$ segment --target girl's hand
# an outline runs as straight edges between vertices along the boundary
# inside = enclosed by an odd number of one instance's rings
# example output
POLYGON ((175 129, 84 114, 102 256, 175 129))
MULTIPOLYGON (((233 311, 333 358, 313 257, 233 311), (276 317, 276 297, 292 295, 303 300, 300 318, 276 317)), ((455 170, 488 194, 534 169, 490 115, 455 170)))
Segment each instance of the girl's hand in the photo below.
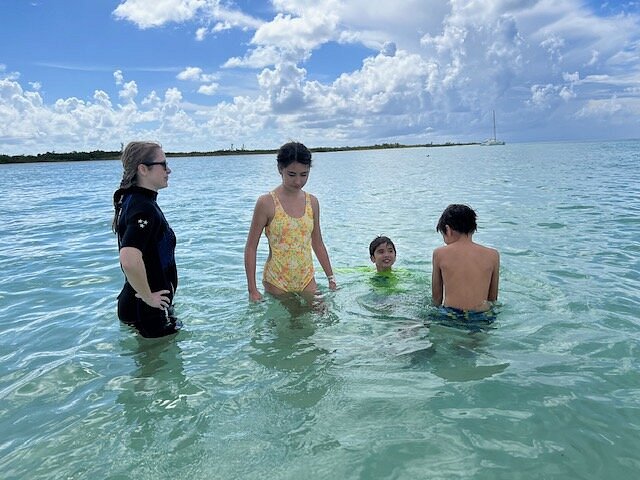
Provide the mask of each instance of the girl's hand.
POLYGON ((253 292, 251 292, 249 293, 249 297, 250 301, 254 302, 262 300, 262 295, 257 291, 253 292))

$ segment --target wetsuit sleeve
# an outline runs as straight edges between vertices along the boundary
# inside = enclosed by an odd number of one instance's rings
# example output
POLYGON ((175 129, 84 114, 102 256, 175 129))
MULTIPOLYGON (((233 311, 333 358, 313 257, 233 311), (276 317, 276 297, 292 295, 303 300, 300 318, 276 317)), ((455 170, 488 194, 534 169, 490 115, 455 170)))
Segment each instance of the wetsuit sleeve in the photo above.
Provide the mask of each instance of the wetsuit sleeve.
POLYGON ((158 227, 158 218, 156 212, 151 209, 144 209, 133 212, 127 216, 124 233, 122 237, 120 247, 131 247, 136 248, 141 251, 145 251, 149 242, 153 241, 155 231, 158 227))

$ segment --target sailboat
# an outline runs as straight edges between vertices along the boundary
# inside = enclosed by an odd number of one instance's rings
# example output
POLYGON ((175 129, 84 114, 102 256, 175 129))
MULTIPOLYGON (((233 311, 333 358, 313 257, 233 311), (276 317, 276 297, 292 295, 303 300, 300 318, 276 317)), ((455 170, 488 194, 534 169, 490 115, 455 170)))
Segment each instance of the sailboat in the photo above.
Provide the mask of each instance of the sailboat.
POLYGON ((493 137, 485 141, 480 145, 490 146, 501 145, 505 145, 504 141, 497 140, 496 133, 495 112, 495 110, 493 110, 493 137))

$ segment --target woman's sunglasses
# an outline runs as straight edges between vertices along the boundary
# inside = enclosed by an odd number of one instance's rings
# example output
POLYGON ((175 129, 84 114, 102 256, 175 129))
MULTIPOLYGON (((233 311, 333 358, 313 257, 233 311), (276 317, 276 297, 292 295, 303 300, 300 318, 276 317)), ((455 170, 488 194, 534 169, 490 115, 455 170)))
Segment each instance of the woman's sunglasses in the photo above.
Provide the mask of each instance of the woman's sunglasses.
POLYGON ((168 165, 166 161, 162 161, 164 162, 144 162, 143 164, 147 166, 151 167, 154 165, 161 165, 164 169, 166 172, 168 168, 168 165))

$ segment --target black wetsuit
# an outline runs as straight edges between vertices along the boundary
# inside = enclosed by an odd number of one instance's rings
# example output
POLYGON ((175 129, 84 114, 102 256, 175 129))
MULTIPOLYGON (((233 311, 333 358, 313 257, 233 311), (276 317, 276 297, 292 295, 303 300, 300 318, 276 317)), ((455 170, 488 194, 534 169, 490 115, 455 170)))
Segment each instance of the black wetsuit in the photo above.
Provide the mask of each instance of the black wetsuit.
MULTIPOLYGON (((123 191, 117 191, 116 195, 124 194, 118 222, 118 240, 119 248, 132 247, 141 251, 151 292, 162 290, 171 291, 168 295, 172 303, 178 282, 177 271, 174 253, 176 245, 176 237, 156 202, 157 192, 136 186, 123 191)), ((175 333, 181 325, 173 314, 173 305, 167 310, 150 307, 142 300, 135 297, 135 291, 126 279, 124 286, 118 297, 118 316, 123 322, 135 326, 143 337, 158 337, 175 333)))

